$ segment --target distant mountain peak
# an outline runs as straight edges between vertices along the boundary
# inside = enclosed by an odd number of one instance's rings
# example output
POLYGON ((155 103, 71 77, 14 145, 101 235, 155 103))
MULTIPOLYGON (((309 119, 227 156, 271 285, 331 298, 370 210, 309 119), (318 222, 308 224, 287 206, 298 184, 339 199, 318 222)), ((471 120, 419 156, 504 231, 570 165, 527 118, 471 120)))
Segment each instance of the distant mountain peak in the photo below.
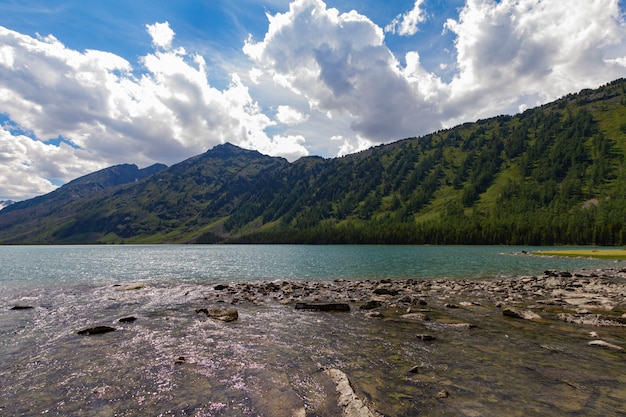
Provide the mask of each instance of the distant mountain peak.
POLYGON ((4 209, 4 208, 9 206, 15 203, 15 201, 11 200, 0 200, 0 210, 4 209))

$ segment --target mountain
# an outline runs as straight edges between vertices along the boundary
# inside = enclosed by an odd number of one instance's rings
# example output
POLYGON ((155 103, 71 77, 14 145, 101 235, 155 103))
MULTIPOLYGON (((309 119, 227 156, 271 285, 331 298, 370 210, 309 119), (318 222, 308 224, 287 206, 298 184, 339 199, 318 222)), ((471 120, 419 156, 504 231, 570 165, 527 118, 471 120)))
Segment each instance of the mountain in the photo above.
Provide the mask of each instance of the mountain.
MULTIPOLYGON (((72 219, 73 212, 65 209, 74 202, 80 201, 92 195, 105 196, 107 191, 118 186, 134 183, 160 171, 168 167, 162 164, 155 164, 142 170, 133 164, 123 164, 110 167, 73 180, 59 188, 45 195, 28 200, 14 203, 2 210, 2 220, 0 220, 0 237, 5 233, 15 234, 5 241, 10 242, 31 242, 34 236, 40 234, 42 230, 55 227, 56 221, 60 224, 67 218, 72 219)), ((36 242, 40 238, 35 238, 36 242)))
POLYGON ((380 146, 340 158, 305 157, 292 162, 225 144, 139 180, 106 183, 95 173, 69 183, 53 193, 13 205, 0 212, 0 243, 157 243, 161 242, 292 243, 478 244, 577 244, 626 245, 626 99, 626 80, 620 79, 594 90, 584 90, 514 116, 500 116, 380 146))
POLYGON ((1 210, 5 208, 14 203, 16 202, 12 200, 0 200, 0 210, 1 210))

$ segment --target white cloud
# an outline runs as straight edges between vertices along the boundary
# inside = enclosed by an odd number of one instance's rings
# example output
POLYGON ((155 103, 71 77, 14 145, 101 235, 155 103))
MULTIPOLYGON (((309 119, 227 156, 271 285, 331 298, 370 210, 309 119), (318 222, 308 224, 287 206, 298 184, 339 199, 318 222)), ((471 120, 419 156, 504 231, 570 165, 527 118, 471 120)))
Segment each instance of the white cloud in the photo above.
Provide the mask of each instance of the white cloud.
POLYGON ((284 124, 290 125, 294 125, 299 124, 307 120, 308 116, 301 112, 297 109, 293 107, 285 105, 278 106, 276 117, 278 121, 284 124))
POLYGON ((104 165, 92 161, 87 153, 64 144, 60 146, 49 145, 22 135, 14 135, 4 127, 0 127, 0 189, 0 199, 21 199, 49 192, 57 188, 51 181, 56 180, 67 181, 82 175, 87 172, 92 172, 104 167, 104 165))
POLYGON ((171 48, 175 33, 170 27, 167 21, 163 23, 157 23, 150 25, 146 25, 146 29, 152 38, 152 44, 156 47, 162 48, 167 50, 171 48))
POLYGON ((396 33, 402 36, 411 36, 416 34, 418 30, 418 25, 426 20, 425 14, 421 8, 424 0, 415 0, 413 9, 403 14, 400 14, 395 17, 392 22, 385 27, 385 32, 396 33))
MULTIPOLYGON (((269 29, 263 40, 257 43, 250 39, 246 43, 243 50, 254 62, 257 68, 274 79, 276 83, 307 99, 312 109, 328 114, 334 124, 347 123, 353 132, 352 137, 359 135, 375 144, 441 127, 434 115, 437 113, 436 92, 425 98, 421 79, 405 77, 392 53, 384 44, 383 31, 368 18, 354 11, 342 14, 335 9, 329 8, 320 0, 297 0, 292 2, 288 12, 269 16, 269 29)), ((426 82, 431 83, 435 77, 430 77, 426 82)))
POLYGON ((456 35, 457 65, 458 73, 450 85, 452 96, 445 112, 451 117, 447 124, 507 112, 526 106, 532 107, 586 87, 594 87, 625 75, 626 71, 620 60, 610 59, 626 56, 626 29, 622 20, 617 0, 592 0, 583 2, 523 0, 481 1, 468 1, 457 20, 449 20, 445 26, 456 35), (611 52, 618 56, 609 56, 611 52), (526 102, 525 97, 532 97, 526 102))

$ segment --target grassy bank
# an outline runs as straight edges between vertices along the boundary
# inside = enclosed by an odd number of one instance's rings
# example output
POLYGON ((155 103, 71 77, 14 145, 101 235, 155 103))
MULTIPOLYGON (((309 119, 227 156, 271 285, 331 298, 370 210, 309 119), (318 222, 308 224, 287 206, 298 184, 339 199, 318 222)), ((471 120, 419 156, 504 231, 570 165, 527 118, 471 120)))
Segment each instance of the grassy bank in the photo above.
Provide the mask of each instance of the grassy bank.
POLYGON ((533 252, 533 254, 547 256, 577 257, 608 259, 622 259, 626 260, 626 249, 582 249, 578 250, 574 249, 569 249, 565 250, 559 250, 539 251, 533 252))

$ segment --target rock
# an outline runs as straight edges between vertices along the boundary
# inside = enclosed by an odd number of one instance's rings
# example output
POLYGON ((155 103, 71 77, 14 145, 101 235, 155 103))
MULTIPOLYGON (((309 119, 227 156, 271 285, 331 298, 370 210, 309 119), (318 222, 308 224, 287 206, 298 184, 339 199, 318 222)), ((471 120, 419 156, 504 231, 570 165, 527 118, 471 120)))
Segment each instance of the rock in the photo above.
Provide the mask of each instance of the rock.
POLYGON ((359 309, 364 310, 369 310, 381 307, 383 304, 382 302, 375 300, 369 300, 364 304, 359 307, 359 309))
POLYGON ((432 341, 436 340, 436 337, 432 335, 428 334, 417 334, 416 337, 421 340, 424 341, 432 341))
POLYGON ((455 304, 449 303, 448 303, 444 304, 445 309, 446 308, 455 309, 459 308, 459 306, 455 304))
POLYGON ((175 360, 175 364, 178 365, 186 363, 186 358, 184 356, 180 356, 175 360))
POLYGON ((541 319, 541 316, 529 310, 521 310, 510 307, 505 307, 503 310, 503 315, 509 317, 522 319, 529 320, 536 320, 541 319))
POLYGON ((137 290, 145 288, 145 285, 139 284, 137 285, 133 285, 125 287, 124 290, 129 291, 133 290, 137 290))
POLYGON ((211 308, 207 308, 195 309, 196 313, 202 313, 206 314, 209 318, 225 322, 230 322, 238 320, 238 312, 236 309, 219 307, 213 307, 211 308))
POLYGON ((398 294, 400 290, 387 288, 386 287, 382 287, 380 288, 376 288, 373 292, 374 294, 381 295, 390 295, 394 296, 398 294))
POLYGON ((459 303, 460 306, 467 307, 476 306, 480 306, 480 303, 465 301, 463 301, 459 303))
POLYGON ((34 309, 34 307, 32 306, 20 305, 16 305, 9 309, 12 310, 27 310, 34 309))
POLYGON ((618 345, 612 344, 603 340, 593 340, 587 343, 589 344, 587 345, 595 347, 600 347, 614 350, 623 351, 624 349, 618 345))
POLYGON ((596 314, 585 314, 581 315, 577 314, 560 313, 555 316, 560 320, 570 323, 595 326, 597 327, 608 326, 621 327, 625 327, 624 319, 619 317, 596 314))
POLYGON ((444 399, 449 397, 449 392, 447 390, 443 390, 439 392, 438 392, 436 396, 436 398, 440 399, 444 399))
POLYGON ((295 308, 297 310, 306 310, 328 312, 350 312, 350 305, 343 303, 334 303, 318 304, 300 303, 296 303, 295 308))
POLYGON ((229 288, 229 286, 227 285, 221 284, 217 284, 219 285, 214 286, 214 290, 221 291, 229 288))
POLYGON ((410 320, 427 321, 428 319, 427 315, 423 313, 409 313, 399 316, 402 318, 410 320))
POLYGON ((408 370, 408 373, 418 373, 419 371, 420 366, 418 365, 416 365, 414 366, 408 370))
POLYGON ((77 331, 77 334, 82 335, 94 335, 107 333, 112 332, 116 330, 116 328, 108 326, 96 326, 94 327, 93 327, 77 331))
POLYGON ((476 325, 469 323, 444 323, 443 325, 446 327, 451 329, 466 330, 472 329, 476 327, 476 325))
POLYGON ((137 318, 132 316, 130 316, 128 317, 121 318, 117 321, 119 322, 122 323, 131 323, 137 320, 137 318))
POLYGON ((346 374, 337 369, 329 369, 324 372, 333 380, 336 385, 336 388, 339 395, 338 405, 343 408, 343 417, 380 417, 381 415, 371 410, 367 406, 356 394, 352 387, 346 374))
POLYGON ((370 312, 366 313, 366 317, 372 318, 376 318, 380 319, 384 318, 384 316, 381 312, 377 312, 377 311, 375 312, 370 312))

